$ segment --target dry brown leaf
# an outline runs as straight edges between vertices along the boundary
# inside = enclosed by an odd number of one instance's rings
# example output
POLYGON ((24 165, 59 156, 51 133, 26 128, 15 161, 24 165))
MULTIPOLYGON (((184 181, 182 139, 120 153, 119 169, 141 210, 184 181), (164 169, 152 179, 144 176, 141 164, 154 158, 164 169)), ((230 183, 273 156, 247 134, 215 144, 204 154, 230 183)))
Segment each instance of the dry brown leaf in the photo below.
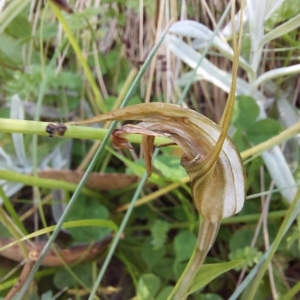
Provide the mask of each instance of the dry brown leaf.
MULTIPOLYGON (((112 239, 113 235, 109 235, 103 239, 92 244, 75 245, 68 248, 63 249, 56 245, 55 246, 58 253, 60 257, 57 256, 53 248, 47 253, 41 264, 42 266, 53 267, 62 266, 62 260, 69 265, 76 263, 78 261, 84 261, 92 259, 101 254, 107 247, 110 243, 112 239)), ((17 243, 11 246, 1 251, 0 250, 0 255, 9 259, 20 262, 24 260, 24 257, 20 247, 17 243)), ((24 241, 24 244, 28 253, 32 253, 34 252, 41 253, 47 241, 34 241, 32 242, 24 241)), ((4 238, 0 237, 0 248, 17 241, 13 238, 4 238)))
MULTIPOLYGON (((85 187, 95 190, 101 190, 106 191, 119 189, 124 188, 139 181, 139 177, 134 175, 130 175, 118 173, 114 173, 110 174, 106 173, 105 174, 99 173, 90 173, 86 182, 85 187)), ((38 171, 38 176, 42 178, 46 178, 58 180, 62 180, 68 182, 78 184, 84 175, 84 171, 66 170, 58 170, 53 169, 49 170, 38 171)))

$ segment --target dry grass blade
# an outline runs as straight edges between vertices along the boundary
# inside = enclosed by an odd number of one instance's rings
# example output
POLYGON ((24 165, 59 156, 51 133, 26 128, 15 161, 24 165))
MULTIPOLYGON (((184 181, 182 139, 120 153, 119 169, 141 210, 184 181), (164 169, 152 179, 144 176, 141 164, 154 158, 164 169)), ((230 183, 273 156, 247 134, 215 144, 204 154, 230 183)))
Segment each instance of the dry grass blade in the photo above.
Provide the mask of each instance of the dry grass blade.
POLYGON ((19 290, 20 290, 24 283, 27 277, 34 265, 40 253, 34 250, 31 250, 29 253, 28 258, 26 261, 22 271, 19 277, 17 282, 12 288, 4 299, 5 300, 11 300, 19 290))

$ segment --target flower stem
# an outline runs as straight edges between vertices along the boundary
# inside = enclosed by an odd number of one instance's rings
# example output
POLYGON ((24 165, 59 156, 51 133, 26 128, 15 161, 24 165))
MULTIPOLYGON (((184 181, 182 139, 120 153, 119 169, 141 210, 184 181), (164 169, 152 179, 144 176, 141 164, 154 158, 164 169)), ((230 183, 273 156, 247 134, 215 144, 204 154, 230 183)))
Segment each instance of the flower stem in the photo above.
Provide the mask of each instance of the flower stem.
MULTIPOLYGON (((47 125, 51 124, 51 122, 46 122, 23 120, 0 118, 0 133, 11 133, 34 134, 44 136, 49 136, 49 133, 46 132, 47 125)), ((55 137, 64 138, 73 138, 84 139, 99 140, 103 140, 108 131, 107 129, 73 125, 66 124, 66 130, 62 137, 55 133, 55 137)), ((141 143, 142 137, 134 134, 127 136, 128 141, 132 143, 141 143)), ((161 137, 157 137, 155 140, 155 145, 158 145, 168 143, 171 141, 169 138, 161 137)))
POLYGON ((182 300, 186 299, 188 295, 188 291, 192 283, 194 278, 202 265, 205 259, 208 252, 213 244, 218 232, 220 226, 220 222, 213 223, 209 221, 204 219, 201 224, 196 245, 193 253, 186 268, 177 283, 167 300, 171 300, 175 294, 174 300, 182 300))

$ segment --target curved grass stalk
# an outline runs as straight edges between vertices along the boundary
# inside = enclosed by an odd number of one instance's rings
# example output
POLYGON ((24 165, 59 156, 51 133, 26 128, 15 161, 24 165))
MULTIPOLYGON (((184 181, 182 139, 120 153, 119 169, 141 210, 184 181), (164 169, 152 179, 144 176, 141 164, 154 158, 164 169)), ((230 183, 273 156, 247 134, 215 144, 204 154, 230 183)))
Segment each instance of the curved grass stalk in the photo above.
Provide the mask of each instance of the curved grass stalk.
MULTIPOLYGON (((101 227, 106 227, 111 229, 112 231, 117 232, 118 228, 116 224, 113 222, 109 220, 88 219, 86 220, 67 221, 63 224, 62 228, 67 229, 67 228, 88 227, 92 227, 96 226, 101 227)), ((50 233, 56 230, 57 226, 56 225, 52 225, 29 234, 20 238, 16 239, 16 240, 2 246, 1 245, 0 251, 6 250, 7 249, 13 246, 18 244, 18 242, 23 242, 36 237, 50 233)))
POLYGON ((4 206, 9 214, 10 218, 7 217, 9 220, 6 225, 4 219, 6 219, 5 214, 6 216, 6 214, 2 208, 0 208, 0 217, 1 219, 1 214, 3 219, 1 221, 11 232, 16 239, 18 234, 13 234, 14 227, 15 228, 17 228, 19 232, 19 237, 21 234, 25 234, 28 232, 27 231, 24 225, 20 219, 11 202, 6 196, 4 191, 2 187, 0 185, 0 196, 2 199, 4 206))
MULTIPOLYGON (((30 175, 22 174, 13 171, 1 170, 0 177, 0 179, 15 182, 23 183, 24 185, 41 187, 44 188, 48 188, 50 189, 54 187, 69 191, 75 191, 77 187, 77 184, 62 181, 53 179, 46 179, 30 175)), ((88 195, 96 199, 102 199, 102 197, 96 192, 85 187, 81 191, 86 195, 88 195)))

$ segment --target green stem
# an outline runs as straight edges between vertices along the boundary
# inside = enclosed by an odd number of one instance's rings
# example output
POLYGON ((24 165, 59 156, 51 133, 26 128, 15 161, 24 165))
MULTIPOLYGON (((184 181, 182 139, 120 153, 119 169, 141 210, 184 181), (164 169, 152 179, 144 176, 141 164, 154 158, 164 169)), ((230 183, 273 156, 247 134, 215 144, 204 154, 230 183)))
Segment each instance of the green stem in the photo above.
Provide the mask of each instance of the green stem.
POLYGON ((193 253, 186 268, 177 283, 167 300, 171 300, 175 294, 175 300, 182 300, 186 299, 188 295, 188 291, 192 283, 193 279, 199 270, 203 263, 217 235, 220 226, 220 222, 213 223, 209 221, 204 219, 201 224, 196 245, 193 253))
MULTIPOLYGON (((258 221, 261 216, 261 212, 256 214, 240 215, 224 219, 221 222, 222 225, 234 224, 247 223, 251 223, 257 221, 258 221)), ((175 229, 188 228, 191 226, 195 226, 200 222, 198 221, 190 221, 186 222, 178 222, 170 224, 169 223, 169 228, 171 229, 175 229)), ((282 218, 287 214, 287 210, 280 210, 282 211, 277 211, 269 212, 267 216, 268 220, 274 220, 282 218)), ((128 231, 133 231, 148 230, 152 229, 150 225, 142 225, 138 226, 129 226, 125 229, 128 231)), ((167 213, 168 212, 162 211, 163 213, 167 213)))
MULTIPOLYGON (((58 180, 41 178, 30 175, 17 173, 18 172, 9 171, 5 170, 1 170, 0 173, 0 179, 14 182, 23 183, 24 185, 33 186, 37 186, 39 187, 51 189, 55 187, 55 188, 60 189, 71 191, 75 191, 77 187, 77 184, 70 183, 58 180)), ((102 197, 97 193, 87 188, 83 188, 82 191, 85 194, 97 199, 102 199, 102 197)))
POLYGON ((282 300, 286 300, 295 299, 292 297, 296 296, 297 292, 298 294, 300 290, 300 281, 297 282, 299 283, 297 283, 284 295, 279 299, 282 300))
POLYGON ((2 187, 0 185, 0 198, 2 198, 3 203, 11 218, 14 223, 18 228, 23 234, 27 234, 27 231, 23 224, 20 220, 18 215, 15 210, 14 207, 11 202, 10 199, 7 198, 2 187))
POLYGON ((26 248, 22 241, 18 240, 21 238, 22 238, 22 231, 21 233, 13 222, 7 215, 3 208, 0 205, 0 221, 8 230, 11 234, 16 240, 19 245, 22 252, 23 256, 27 258, 28 254, 26 250, 26 248))
MULTIPOLYGON (((0 118, 0 132, 9 133, 37 134, 38 135, 46 136, 50 135, 46 132, 46 128, 49 122, 32 121, 24 120, 20 120, 0 118)), ((87 126, 67 125, 66 123, 67 129, 62 137, 67 138, 89 139, 94 140, 103 140, 108 131, 108 129, 88 127, 87 126)), ((141 136, 132 134, 127 137, 128 141, 134 143, 141 143, 141 136)), ((155 145, 170 143, 170 139, 160 137, 156 137, 155 141, 155 145)))

